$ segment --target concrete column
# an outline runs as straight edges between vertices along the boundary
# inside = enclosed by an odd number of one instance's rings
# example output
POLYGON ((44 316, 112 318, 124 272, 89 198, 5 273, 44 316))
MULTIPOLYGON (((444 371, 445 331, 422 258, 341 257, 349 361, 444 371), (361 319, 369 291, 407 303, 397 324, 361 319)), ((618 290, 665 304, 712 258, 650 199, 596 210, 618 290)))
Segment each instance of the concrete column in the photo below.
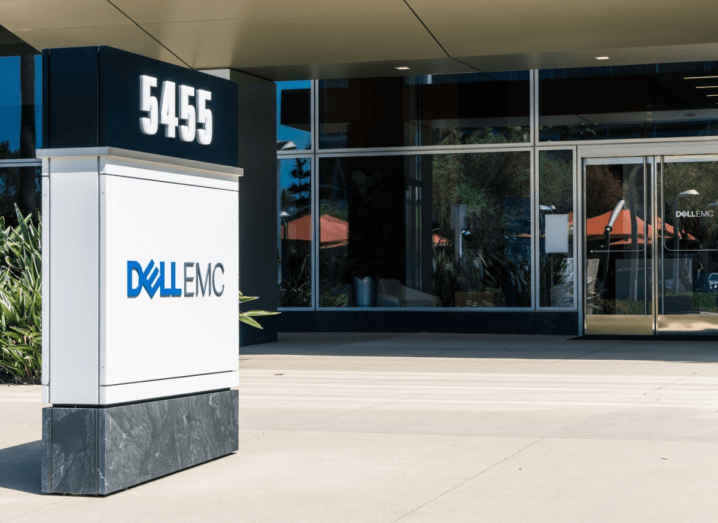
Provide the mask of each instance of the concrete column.
MULTIPOLYGON (((239 199, 240 231, 240 290, 246 296, 259 296, 259 299, 244 305, 246 310, 258 309, 272 311, 277 311, 279 291, 277 280, 278 262, 277 229, 276 122, 276 86, 273 82, 228 69, 202 71, 204 72, 239 83, 239 164, 245 171, 240 183, 239 199)), ((278 322, 276 315, 257 320, 264 326, 261 330, 242 324, 240 328, 240 347, 262 343, 277 342, 278 322)))

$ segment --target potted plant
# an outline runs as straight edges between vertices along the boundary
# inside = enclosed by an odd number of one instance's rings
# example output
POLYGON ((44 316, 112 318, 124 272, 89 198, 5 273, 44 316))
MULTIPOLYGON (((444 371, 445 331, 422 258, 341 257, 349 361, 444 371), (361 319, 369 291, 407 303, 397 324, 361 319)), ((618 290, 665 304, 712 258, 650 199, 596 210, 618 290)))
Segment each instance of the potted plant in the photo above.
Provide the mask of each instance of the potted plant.
POLYGON ((352 172, 351 185, 348 193, 349 213, 349 240, 346 263, 347 267, 347 274, 351 281, 355 307, 376 307, 378 278, 387 253, 386 243, 390 235, 392 218, 387 214, 388 204, 387 200, 390 181, 390 176, 377 171, 367 174, 359 170, 352 172))

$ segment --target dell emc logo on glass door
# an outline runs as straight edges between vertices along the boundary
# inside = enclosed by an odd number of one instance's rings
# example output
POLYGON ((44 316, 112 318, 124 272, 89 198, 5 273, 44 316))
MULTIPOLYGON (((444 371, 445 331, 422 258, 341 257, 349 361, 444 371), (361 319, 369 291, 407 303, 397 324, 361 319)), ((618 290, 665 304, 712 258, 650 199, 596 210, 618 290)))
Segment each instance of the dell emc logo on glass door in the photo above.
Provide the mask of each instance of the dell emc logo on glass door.
POLYGON ((224 283, 218 288, 218 277, 224 274, 224 268, 221 263, 213 264, 208 264, 204 276, 199 263, 189 262, 184 263, 184 284, 182 288, 176 286, 176 262, 171 262, 169 279, 165 271, 165 262, 160 262, 158 269, 152 259, 144 270, 138 261, 127 261, 127 296, 133 298, 138 297, 143 288, 152 299, 159 289, 161 297, 177 297, 212 296, 213 291, 215 296, 221 296, 224 291, 224 283), (135 284, 135 273, 137 277, 137 284, 135 284), (217 274, 218 269, 222 272, 217 274))
POLYGON ((165 125, 165 137, 172 139, 176 138, 178 126, 180 139, 185 142, 192 142, 196 140, 203 145, 210 145, 213 137, 213 119, 212 112, 207 106, 207 102, 212 101, 212 92, 184 85, 179 85, 179 118, 177 114, 177 87, 175 82, 169 81, 163 81, 160 101, 152 94, 152 90, 158 86, 158 79, 147 75, 140 75, 140 111, 148 115, 140 118, 140 124, 142 132, 147 135, 155 135, 160 124, 165 125), (191 98, 195 98, 196 106, 191 103, 191 98))
POLYGON ((713 217, 713 211, 676 211, 676 218, 682 218, 713 217))

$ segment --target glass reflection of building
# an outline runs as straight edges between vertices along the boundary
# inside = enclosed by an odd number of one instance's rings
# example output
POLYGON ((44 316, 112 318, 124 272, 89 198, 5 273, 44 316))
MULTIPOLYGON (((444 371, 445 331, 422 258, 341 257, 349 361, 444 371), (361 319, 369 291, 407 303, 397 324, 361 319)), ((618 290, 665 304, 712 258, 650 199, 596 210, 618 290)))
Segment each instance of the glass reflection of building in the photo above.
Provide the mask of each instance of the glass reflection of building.
POLYGON ((39 213, 41 204, 40 162, 35 159, 35 151, 42 146, 41 75, 41 58, 35 55, 0 57, 0 214, 8 225, 16 223, 17 219, 15 208, 17 206, 23 214, 39 213))
MULTIPOLYGON (((686 311, 686 295, 692 293, 691 307, 709 310, 708 298, 695 295, 718 287, 718 220, 706 213, 718 205, 712 164, 666 163, 665 170, 664 220, 651 224, 650 168, 625 165, 586 166, 585 200, 577 195, 579 144, 681 139, 704 139, 718 136, 718 108, 695 84, 718 73, 718 61, 548 70, 277 82, 277 279, 282 309, 295 310, 400 309, 568 313, 578 322, 579 275, 585 280, 584 312, 588 315, 650 313, 653 270, 645 250, 651 246, 653 226, 667 253, 657 265, 664 288, 660 311, 686 311), (579 206, 585 211, 585 257, 576 250, 581 224, 575 223, 579 206), (619 201, 623 201, 609 239, 604 230, 619 201), (694 177, 697 195, 683 196, 686 177, 694 177)), ((40 163, 34 149, 42 147, 41 96, 42 81, 39 55, 0 57, 0 213, 9 224, 16 220, 15 205, 24 213, 40 212, 40 163)))
MULTIPOLYGON (((599 173, 600 180, 588 177, 586 202, 576 200, 577 143, 592 141, 715 136, 718 112, 683 79, 718 69, 715 62, 488 73, 323 80, 308 82, 279 82, 278 156, 284 163, 295 157, 311 160, 311 210, 312 248, 303 255, 311 267, 312 304, 300 307, 316 310, 345 308, 578 311, 577 205, 585 205, 590 228, 602 220, 614 192, 629 193, 617 173, 599 173), (290 144, 282 125, 301 133, 310 145, 290 144), (370 302, 362 301, 367 288, 356 287, 363 280, 371 280, 370 302), (299 105, 290 107, 286 101, 292 99, 299 105)), ((639 251, 646 240, 644 215, 651 214, 644 201, 644 177, 633 178, 632 203, 619 218, 637 221, 633 231, 617 231, 608 247, 620 270, 609 269, 610 283, 602 280, 604 265, 591 262, 606 246, 603 231, 587 238, 595 253, 588 256, 586 277, 601 286, 601 307, 616 308, 616 294, 631 293, 618 307, 651 306, 639 300, 643 286, 623 286, 624 264, 640 279, 645 272, 644 261, 632 262, 631 250, 639 251)))
MULTIPOLYGON (((308 157, 314 160, 312 222, 315 254, 312 308, 351 308, 355 307, 398 308, 532 308, 531 164, 531 150, 524 145, 531 140, 530 72, 511 73, 420 76, 319 81, 300 85, 296 82, 278 82, 278 144, 279 172, 283 172, 289 162, 308 157), (313 129, 308 150, 290 143, 286 125, 298 131, 313 129), (362 302, 357 283, 369 280, 374 289, 369 302, 362 302), (285 101, 291 97, 305 106, 289 108, 285 101), (354 151, 359 154, 339 155, 326 151, 354 151)), ((287 260, 288 244, 297 241, 291 236, 280 238, 280 263, 281 282, 298 276, 298 264, 287 260)), ((284 203, 287 186, 280 173, 279 201, 284 203)), ((280 222, 290 219, 280 202, 280 222)), ((304 261, 311 262, 312 252, 304 252, 304 261)), ((281 231, 292 231, 291 227, 280 226, 281 231)))

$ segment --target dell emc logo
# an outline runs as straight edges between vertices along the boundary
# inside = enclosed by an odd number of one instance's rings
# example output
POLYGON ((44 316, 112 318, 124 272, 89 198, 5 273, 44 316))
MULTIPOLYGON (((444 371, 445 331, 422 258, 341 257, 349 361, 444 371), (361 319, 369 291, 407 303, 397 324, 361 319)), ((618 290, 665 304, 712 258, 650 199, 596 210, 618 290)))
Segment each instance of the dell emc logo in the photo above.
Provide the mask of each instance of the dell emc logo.
POLYGON ((188 262, 184 263, 184 283, 183 288, 176 287, 176 262, 170 262, 170 275, 168 279, 165 270, 165 262, 160 262, 158 269, 152 259, 144 270, 138 261, 127 261, 127 296, 133 298, 138 297, 143 288, 152 299, 159 289, 161 297, 178 297, 211 296, 213 291, 215 296, 221 296, 224 291, 224 284, 218 290, 217 286, 218 268, 224 275, 224 266, 220 263, 207 265, 206 274, 202 276, 202 269, 199 263, 188 262), (136 274, 138 283, 135 285, 133 274, 136 274))
POLYGON ((713 211, 676 211, 676 218, 686 218, 707 217, 713 217, 713 211))

